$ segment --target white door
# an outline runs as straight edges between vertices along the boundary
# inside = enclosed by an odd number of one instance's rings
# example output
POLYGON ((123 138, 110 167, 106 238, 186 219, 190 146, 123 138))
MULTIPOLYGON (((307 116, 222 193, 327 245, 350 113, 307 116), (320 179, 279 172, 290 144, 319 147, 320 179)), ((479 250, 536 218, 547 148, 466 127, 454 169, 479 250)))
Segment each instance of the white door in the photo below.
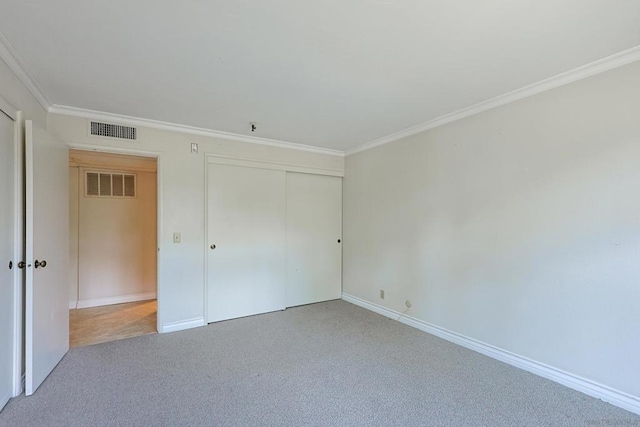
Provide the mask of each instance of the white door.
POLYGON ((68 151, 67 147, 27 119, 26 124, 25 159, 26 191, 26 255, 25 348, 26 394, 31 396, 67 352, 69 347, 68 276, 68 240, 69 234, 68 203, 68 151))
POLYGON ((14 170, 14 121, 0 111, 0 200, 3 200, 0 204, 0 411, 13 394, 13 360, 14 302, 14 273, 17 268, 17 261, 13 258, 15 241, 14 234, 14 193, 15 189, 14 170))
POLYGON ((207 321, 212 322, 285 309, 285 288, 286 284, 285 227, 286 210, 285 193, 285 172, 281 171, 215 164, 209 164, 208 169, 208 184, 207 321))
POLYGON ((341 298, 342 220, 342 178, 337 177, 287 172, 287 307, 307 304, 341 298))

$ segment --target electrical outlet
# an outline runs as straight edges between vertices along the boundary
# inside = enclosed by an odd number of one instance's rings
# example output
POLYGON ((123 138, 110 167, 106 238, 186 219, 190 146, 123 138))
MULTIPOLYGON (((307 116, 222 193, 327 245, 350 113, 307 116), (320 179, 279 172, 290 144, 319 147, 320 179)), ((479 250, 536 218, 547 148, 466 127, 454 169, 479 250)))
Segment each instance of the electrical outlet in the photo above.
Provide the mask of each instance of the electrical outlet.
POLYGON ((385 297, 385 292, 384 290, 380 290, 380 299, 384 299, 385 297))
POLYGON ((181 243, 181 233, 179 232, 174 232, 173 235, 173 243, 181 243))

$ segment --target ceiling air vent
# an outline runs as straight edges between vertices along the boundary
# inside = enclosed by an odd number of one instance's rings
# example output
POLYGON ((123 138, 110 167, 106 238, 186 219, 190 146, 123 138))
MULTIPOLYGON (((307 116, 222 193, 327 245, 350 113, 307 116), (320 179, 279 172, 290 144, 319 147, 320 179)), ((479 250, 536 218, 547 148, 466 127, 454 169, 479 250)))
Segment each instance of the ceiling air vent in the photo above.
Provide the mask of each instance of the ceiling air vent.
POLYGON ((131 140, 137 140, 137 129, 133 127, 90 121, 90 134, 96 136, 108 137, 124 139, 131 140))

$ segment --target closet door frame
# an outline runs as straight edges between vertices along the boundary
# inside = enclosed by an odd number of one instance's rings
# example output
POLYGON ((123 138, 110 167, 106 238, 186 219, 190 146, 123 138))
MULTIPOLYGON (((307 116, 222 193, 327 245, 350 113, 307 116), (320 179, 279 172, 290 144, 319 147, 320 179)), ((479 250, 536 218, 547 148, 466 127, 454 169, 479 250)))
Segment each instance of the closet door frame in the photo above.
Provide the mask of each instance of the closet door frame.
MULTIPOLYGON (((208 210, 209 190, 209 172, 208 164, 216 164, 254 168, 276 170, 287 172, 293 172, 331 176, 340 177, 344 177, 344 170, 308 166, 297 164, 258 159, 221 155, 209 153, 205 153, 204 196, 204 200, 205 236, 209 236, 209 226, 208 222, 209 214, 208 210)), ((205 239, 203 250, 204 264, 203 311, 205 318, 205 324, 209 324, 208 313, 208 290, 209 286, 208 281, 209 274, 208 258, 209 242, 205 239)))

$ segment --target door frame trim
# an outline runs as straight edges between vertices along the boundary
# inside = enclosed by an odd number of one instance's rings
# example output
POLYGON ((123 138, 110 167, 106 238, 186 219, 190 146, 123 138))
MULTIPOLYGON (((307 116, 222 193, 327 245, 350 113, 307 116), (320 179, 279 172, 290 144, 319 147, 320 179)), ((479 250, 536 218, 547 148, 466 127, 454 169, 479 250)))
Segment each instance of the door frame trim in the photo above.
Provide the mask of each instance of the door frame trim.
POLYGON ((17 122, 18 110, 13 104, 0 93, 0 110, 15 122, 17 122))
POLYGON ((100 146, 67 142, 66 144, 69 149, 81 150, 85 151, 132 155, 155 158, 157 163, 156 194, 157 202, 156 211, 157 226, 156 245, 157 249, 156 256, 156 272, 157 316, 156 328, 158 333, 163 333, 163 316, 164 312, 163 299, 163 294, 162 259, 162 252, 163 214, 163 153, 156 151, 143 150, 115 147, 100 146))

